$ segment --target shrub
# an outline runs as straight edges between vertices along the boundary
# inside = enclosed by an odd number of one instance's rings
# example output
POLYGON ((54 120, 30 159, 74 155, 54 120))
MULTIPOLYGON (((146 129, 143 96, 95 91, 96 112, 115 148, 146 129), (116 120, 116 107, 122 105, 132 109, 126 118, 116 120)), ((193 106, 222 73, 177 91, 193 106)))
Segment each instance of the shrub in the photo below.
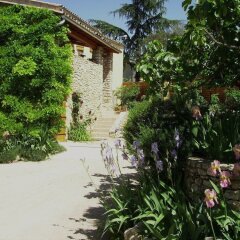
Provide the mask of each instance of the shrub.
POLYGON ((69 132, 69 140, 76 141, 90 141, 91 139, 90 133, 88 132, 87 128, 89 124, 86 120, 85 122, 79 122, 75 124, 72 124, 70 129, 69 132))
POLYGON ((18 146, 14 146, 16 147, 12 147, 11 149, 5 150, 0 152, 0 163, 8 163, 12 162, 16 160, 19 153, 19 151, 20 151, 18 146))
POLYGON ((68 29, 57 24, 62 20, 50 10, 20 6, 0 7, 0 93, 0 135, 5 131, 18 136, 28 132, 31 136, 32 133, 41 132, 42 127, 47 128, 51 137, 55 135, 60 129, 62 125, 61 116, 64 110, 63 103, 69 92, 72 69, 71 64, 72 50, 67 35, 68 29))
POLYGON ((240 90, 238 89, 230 89, 226 91, 226 100, 225 102, 227 106, 229 109, 238 110, 240 109, 240 90))
POLYGON ((128 106, 126 107, 130 108, 132 107, 134 102, 136 102, 140 93, 140 89, 139 86, 135 85, 130 85, 128 86, 123 86, 118 89, 115 94, 117 97, 117 98, 121 100, 121 104, 124 106, 128 106))
POLYGON ((43 130, 36 135, 31 135, 27 133, 20 135, 10 135, 0 140, 0 148, 1 146, 0 155, 0 162, 5 163, 12 162, 16 160, 39 161, 44 160, 51 154, 55 154, 64 151, 64 147, 60 146, 55 139, 48 136, 48 130, 43 130))
POLYGON ((235 110, 235 108, 239 102, 235 101, 229 97, 226 104, 220 102, 217 96, 213 96, 206 112, 204 112, 203 117, 200 121, 193 121, 192 126, 193 141, 195 153, 199 154, 204 157, 208 157, 210 159, 218 159, 225 162, 225 163, 229 163, 233 161, 232 147, 240 141, 240 114, 239 109, 235 110))
POLYGON ((77 92, 74 92, 72 95, 72 101, 73 105, 72 112, 72 122, 69 130, 69 134, 68 139, 74 141, 89 141, 91 138, 90 134, 87 128, 92 122, 92 115, 93 115, 92 111, 89 111, 89 115, 87 119, 83 120, 79 119, 79 115, 81 104, 81 94, 77 92))
MULTIPOLYGON (((130 150, 132 149, 131 144, 134 141, 138 140, 141 144, 147 159, 151 162, 151 152, 148 150, 151 149, 151 144, 155 142, 159 143, 160 153, 160 158, 174 171, 179 171, 184 164, 184 160, 190 155, 193 150, 192 139, 191 126, 193 119, 191 110, 193 106, 199 105, 204 106, 206 101, 200 96, 199 92, 194 90, 187 93, 180 91, 174 90, 174 93, 171 99, 167 100, 162 100, 162 98, 154 97, 137 104, 129 112, 128 120, 124 128, 124 137, 127 142, 127 145, 130 150)), ((149 163, 155 168, 153 164, 149 163)))

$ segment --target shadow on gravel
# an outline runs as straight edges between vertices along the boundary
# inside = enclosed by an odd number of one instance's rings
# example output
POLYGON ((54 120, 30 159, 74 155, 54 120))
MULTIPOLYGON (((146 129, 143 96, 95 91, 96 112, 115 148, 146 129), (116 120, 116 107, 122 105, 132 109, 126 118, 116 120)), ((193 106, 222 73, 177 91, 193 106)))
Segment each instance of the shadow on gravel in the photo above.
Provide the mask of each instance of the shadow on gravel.
MULTIPOLYGON (((108 240, 111 238, 106 235, 102 237, 102 234, 104 226, 104 215, 105 209, 101 206, 97 207, 91 207, 84 213, 83 218, 78 219, 70 218, 68 219, 77 222, 79 222, 80 227, 82 224, 83 226, 77 229, 73 232, 72 236, 68 236, 68 239, 77 240, 86 240, 84 239, 93 240, 108 240), (98 229, 89 229, 85 227, 84 226, 84 222, 88 222, 88 221, 92 223, 92 221, 97 228, 98 229)), ((111 189, 111 179, 108 175, 102 174, 95 174, 91 176, 97 178, 101 178, 97 181, 100 182, 100 186, 99 186, 97 191, 93 191, 84 196, 84 198, 89 199, 97 198, 101 198, 103 196, 107 196, 108 191, 111 189)), ((124 177, 130 179, 135 179, 137 174, 133 173, 128 173, 130 174, 124 174, 124 177)), ((92 189, 92 183, 88 183, 85 187, 86 188, 91 187, 92 189)), ((118 182, 117 180, 116 183, 118 182)))
MULTIPOLYGON (((106 236, 102 236, 104 220, 104 215, 105 209, 101 206, 97 207, 91 207, 84 213, 83 218, 77 219, 73 218, 69 218, 69 220, 77 222, 79 222, 79 226, 83 226, 74 231, 71 235, 72 236, 68 236, 68 239, 73 240, 81 240, 85 239, 92 240, 108 240, 110 239, 106 236), (85 226, 84 222, 88 222, 93 223, 96 227, 98 229, 90 229, 89 230, 87 226, 85 226)), ((100 174, 94 174, 93 177, 101 178, 97 181, 101 183, 97 191, 92 191, 83 197, 87 199, 86 200, 94 198, 99 198, 106 192, 110 189, 110 179, 108 175, 100 174)), ((93 185, 94 184, 90 183, 83 187, 87 188, 90 187, 92 188, 93 185)))

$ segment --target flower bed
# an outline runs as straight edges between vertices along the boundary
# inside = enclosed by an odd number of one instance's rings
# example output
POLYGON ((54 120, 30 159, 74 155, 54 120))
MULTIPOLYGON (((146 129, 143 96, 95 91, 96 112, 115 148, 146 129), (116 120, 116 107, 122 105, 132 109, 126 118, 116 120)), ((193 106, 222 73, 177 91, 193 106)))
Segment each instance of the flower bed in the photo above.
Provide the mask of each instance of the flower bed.
MULTIPOLYGON (((214 177, 208 170, 211 165, 211 161, 200 158, 190 157, 187 161, 185 171, 185 183, 189 197, 193 200, 198 201, 204 199, 204 193, 205 189, 212 188, 211 184, 209 180, 218 183, 218 177, 214 177)), ((232 164, 220 164, 222 171, 227 171, 231 174, 229 186, 224 190, 224 195, 226 199, 233 208, 240 211, 240 176, 233 175, 233 171, 234 165, 232 164)))

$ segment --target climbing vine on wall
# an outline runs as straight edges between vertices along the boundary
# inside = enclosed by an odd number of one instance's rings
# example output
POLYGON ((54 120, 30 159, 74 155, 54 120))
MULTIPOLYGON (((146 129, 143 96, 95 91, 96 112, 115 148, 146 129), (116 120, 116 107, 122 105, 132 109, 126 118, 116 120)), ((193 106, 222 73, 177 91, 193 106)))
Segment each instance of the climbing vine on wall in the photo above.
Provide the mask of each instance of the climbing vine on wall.
POLYGON ((7 130, 13 134, 19 134, 26 133, 35 135, 43 129, 48 129, 50 135, 55 135, 59 130, 62 124, 60 115, 64 112, 63 103, 69 92, 72 72, 71 62, 72 54, 72 50, 67 35, 68 29, 60 24, 61 18, 49 10, 18 6, 0 7, 0 134, 7 130))

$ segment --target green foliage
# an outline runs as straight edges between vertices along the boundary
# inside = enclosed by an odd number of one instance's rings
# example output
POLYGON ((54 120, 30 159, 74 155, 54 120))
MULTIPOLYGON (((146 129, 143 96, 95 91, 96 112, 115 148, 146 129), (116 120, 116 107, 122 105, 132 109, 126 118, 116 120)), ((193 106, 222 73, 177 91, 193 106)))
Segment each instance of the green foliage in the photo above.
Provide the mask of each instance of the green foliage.
POLYGON ((211 228, 213 235, 219 238, 222 238, 231 240, 235 240, 239 239, 240 235, 240 214, 237 212, 231 209, 224 196, 223 190, 222 190, 214 183, 210 180, 212 187, 216 192, 219 200, 219 205, 218 205, 214 208, 209 210, 209 211, 205 210, 205 216, 207 216, 207 220, 211 223, 211 228))
POLYGON ((155 93, 164 92, 165 88, 164 82, 176 83, 186 87, 192 87, 192 82, 194 85, 217 86, 233 86, 238 84, 240 72, 239 68, 240 46, 239 20, 240 16, 239 8, 240 4, 238 0, 220 2, 217 0, 201 0, 196 4, 189 5, 194 1, 186 1, 182 4, 188 11, 188 23, 186 24, 184 34, 168 41, 167 48, 163 48, 160 41, 154 41, 148 45, 147 49, 137 67, 138 70, 145 80, 149 83, 150 87, 155 93))
POLYGON ((34 135, 33 132, 31 136, 29 133, 27 133, 20 135, 10 135, 1 139, 0 142, 0 163, 7 163, 12 162, 16 160, 39 161, 44 160, 51 154, 55 154, 61 152, 65 150, 62 146, 59 145, 55 139, 50 137, 47 130, 41 130, 41 132, 34 135))
POLYGON ((69 132, 69 140, 76 141, 90 141, 91 139, 91 137, 89 133, 87 128, 89 124, 89 122, 87 121, 83 122, 79 122, 75 124, 72 124, 70 129, 69 132))
MULTIPOLYGON (((191 130, 193 135, 193 139, 192 140, 195 148, 195 152, 205 157, 212 159, 217 159, 226 163, 232 162, 233 158, 232 147, 240 141, 240 114, 239 110, 231 109, 227 108, 229 105, 229 98, 227 105, 220 103, 217 96, 213 96, 207 110, 204 114, 201 121, 193 121, 191 130)), ((233 93, 234 97, 236 95, 233 93)))
POLYGON ((226 94, 226 100, 225 102, 228 108, 231 109, 236 110, 240 109, 240 90, 235 88, 236 89, 231 89, 227 90, 225 94, 226 94))
MULTIPOLYGON (((205 103, 203 99, 199 94, 199 92, 194 90, 188 93, 175 89, 173 96, 170 100, 162 100, 162 98, 155 97, 136 104, 129 112, 128 120, 124 128, 124 139, 126 140, 128 148, 131 150, 131 146, 133 141, 137 140, 141 142, 143 149, 150 164, 155 170, 155 164, 152 160, 151 154, 149 150, 153 142, 157 142, 160 149, 160 158, 168 167, 169 171, 179 171, 184 164, 184 159, 191 154, 193 150, 192 141, 192 135, 190 131, 191 123, 193 119, 191 111, 192 107, 200 104, 204 105, 205 103), (174 149, 177 153, 179 161, 176 161, 175 157, 171 154, 174 149), (175 137, 176 133, 178 133, 180 137, 179 143, 177 143, 175 137), (177 146, 181 143, 181 147, 177 146)), ((161 175, 167 177, 172 174, 166 172, 161 175)), ((177 179, 168 179, 172 181, 177 179)))
POLYGON ((138 1, 132 1, 129 3, 122 4, 120 8, 112 12, 115 15, 117 15, 121 18, 125 18, 128 31, 122 29, 106 22, 99 20, 91 20, 92 24, 97 28, 101 30, 104 34, 114 39, 122 42, 125 46, 125 62, 129 64, 131 67, 135 67, 136 63, 138 63, 140 58, 145 51, 145 47, 147 42, 152 38, 158 38, 164 35, 171 36, 176 33, 176 27, 180 25, 180 21, 174 20, 170 20, 163 18, 163 14, 165 13, 165 9, 164 5, 166 1, 164 0, 140 0, 138 1))
POLYGON ((79 120, 79 114, 80 106, 81 98, 80 93, 74 92, 72 95, 72 103, 73 105, 72 110, 72 114, 73 124, 76 124, 79 120))
POLYGON ((212 84, 216 83, 229 86, 229 85, 233 85, 239 80, 239 65, 240 43, 239 20, 240 14, 239 10, 240 4, 239 0, 226 1, 210 0, 199 0, 197 4, 191 5, 194 1, 185 0, 183 3, 184 8, 188 10, 188 22, 186 26, 186 30, 182 40, 182 45, 187 50, 192 52, 193 48, 198 48, 195 52, 195 59, 201 59, 198 65, 198 71, 204 79, 207 78, 211 80, 212 84))
MULTIPOLYGON (((130 110, 128 120, 124 128, 124 136, 129 151, 135 158, 136 146, 132 146, 133 141, 139 140, 142 148, 137 150, 139 155, 143 151, 145 157, 143 166, 138 165, 136 177, 132 184, 130 180, 123 184, 128 191, 121 194, 121 188, 113 190, 114 200, 108 209, 110 214, 107 227, 115 234, 113 239, 121 238, 126 227, 131 227, 141 223, 142 235, 154 239, 189 239, 198 240, 214 235, 215 239, 223 239, 238 240, 240 236, 239 226, 240 216, 228 206, 219 189, 214 185, 220 204, 210 211, 205 206, 192 203, 186 196, 182 176, 185 165, 184 161, 189 154, 196 154, 230 162, 233 158, 232 147, 240 141, 239 90, 231 90, 226 93, 226 103, 220 103, 218 96, 212 96, 211 102, 207 103, 196 89, 202 85, 209 87, 216 85, 231 87, 235 85, 239 79, 240 42, 239 37, 239 10, 240 2, 236 0, 230 1, 200 0, 195 3, 191 0, 184 0, 183 5, 188 11, 188 21, 184 35, 170 41, 165 50, 160 42, 155 41, 150 44, 137 69, 151 87, 146 100, 137 104, 130 110), (157 143, 158 148, 157 157, 151 147, 152 143, 157 143), (156 160, 162 161, 163 171, 159 172, 156 160), (118 203, 120 198, 121 208, 118 203)), ((124 178, 120 176, 120 185, 124 178)))
POLYGON ((21 136, 26 133, 31 136, 33 132, 37 135, 41 132, 42 128, 49 129, 49 136, 54 136, 58 132, 62 125, 61 116, 64 110, 62 104, 69 92, 71 75, 72 71, 71 64, 71 60, 72 52, 71 47, 68 43, 67 28, 57 25, 62 19, 49 10, 18 6, 0 7, 0 134, 7 130, 12 134, 21 136))
POLYGON ((111 202, 107 201, 104 199, 101 201, 106 211, 106 213, 105 213, 107 217, 106 219, 105 226, 103 234, 110 233, 111 233, 112 238, 110 239, 116 240, 120 239, 119 240, 123 239, 123 235, 124 231, 131 227, 132 227, 132 222, 134 217, 133 212, 136 206, 135 207, 136 199, 136 193, 133 188, 131 190, 131 186, 126 184, 123 181, 119 186, 115 186, 113 185, 112 191, 110 194, 111 202))
POLYGON ((75 91, 72 95, 72 102, 73 106, 72 111, 72 117, 73 121, 70 127, 69 132, 69 137, 68 135, 69 140, 76 141, 87 141, 91 140, 91 138, 90 134, 87 129, 88 127, 91 123, 92 122, 91 117, 91 110, 89 113, 89 118, 85 120, 80 119, 79 112, 80 112, 81 102, 81 94, 76 92, 75 91))
POLYGON ((0 152, 0 163, 8 163, 12 162, 16 160, 19 153, 19 147, 17 146, 13 146, 9 149, 7 149, 0 152))
POLYGON ((169 52, 164 49, 162 45, 159 41, 156 40, 148 44, 146 52, 142 58, 137 68, 143 78, 149 85, 150 91, 163 97, 167 95, 169 88, 169 83, 175 82, 180 80, 180 77, 182 80, 183 71, 182 67, 179 61, 179 57, 175 56, 174 53, 169 52))
POLYGON ((124 106, 128 106, 126 107, 131 108, 132 106, 137 100, 140 93, 140 89, 139 86, 135 85, 132 85, 128 86, 123 86, 118 89, 117 90, 115 94, 117 98, 121 100, 121 105, 124 106))
MULTIPOLYGON (((144 171, 140 168, 135 175, 126 176, 121 174, 118 178, 113 178, 112 171, 109 175, 111 180, 111 191, 109 195, 110 199, 107 197, 102 198, 102 203, 106 210, 106 220, 104 233, 111 233, 110 239, 123 239, 123 232, 127 229, 138 225, 138 232, 143 238, 147 237, 151 239, 180 240, 184 240, 188 239, 195 240, 200 240, 213 235, 212 228, 213 227, 215 236, 221 239, 238 240, 240 236, 240 231, 239 227, 240 217, 239 213, 231 210, 225 201, 223 195, 216 185, 212 183, 213 187, 217 193, 219 204, 209 211, 203 203, 197 204, 193 203, 187 198, 180 181, 173 186, 161 180, 163 172, 160 173, 157 179, 153 173, 153 169, 144 166, 144 171)), ((111 168, 114 160, 109 161, 103 153, 104 160, 110 164, 107 169, 111 168)), ((106 150, 110 153, 110 149, 106 150)))

